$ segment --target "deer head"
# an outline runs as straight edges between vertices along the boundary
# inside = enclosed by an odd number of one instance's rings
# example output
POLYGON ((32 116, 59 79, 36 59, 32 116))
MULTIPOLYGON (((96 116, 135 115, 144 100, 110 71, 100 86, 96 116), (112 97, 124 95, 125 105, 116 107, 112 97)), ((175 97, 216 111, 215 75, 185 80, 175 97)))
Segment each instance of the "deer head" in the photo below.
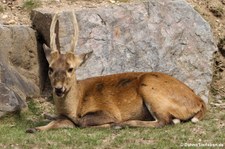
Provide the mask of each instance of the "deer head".
POLYGON ((60 98, 64 97, 69 91, 76 81, 76 78, 75 71, 81 64, 85 62, 85 60, 89 57, 91 52, 86 54, 78 55, 74 54, 74 50, 77 44, 78 38, 78 34, 79 30, 77 20, 74 11, 73 13, 74 36, 71 43, 71 46, 70 51, 62 54, 58 48, 57 50, 56 41, 55 43, 56 37, 55 29, 58 19, 59 15, 57 14, 54 15, 51 23, 50 30, 50 47, 46 46, 48 45, 43 44, 43 48, 45 53, 46 58, 49 64, 49 69, 48 73, 51 83, 53 90, 53 94, 60 98))

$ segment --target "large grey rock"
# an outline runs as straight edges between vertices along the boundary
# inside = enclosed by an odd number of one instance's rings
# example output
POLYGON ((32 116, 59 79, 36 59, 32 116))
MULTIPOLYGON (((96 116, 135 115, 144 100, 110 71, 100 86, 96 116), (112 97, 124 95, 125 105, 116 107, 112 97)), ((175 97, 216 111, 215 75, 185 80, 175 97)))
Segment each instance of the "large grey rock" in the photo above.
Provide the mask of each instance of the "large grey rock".
POLYGON ((0 103, 0 117, 6 114, 7 113, 21 110, 23 108, 26 106, 24 101, 21 99, 19 95, 12 90, 6 87, 5 84, 1 83, 0 84, 0 100, 1 98, 0 103))
POLYGON ((31 97, 40 95, 40 90, 41 84, 42 79, 41 74, 40 64, 39 59, 40 52, 38 52, 38 45, 36 37, 36 31, 27 26, 0 26, 0 85, 0 110, 2 113, 6 112, 6 113, 14 110, 18 110, 25 105, 25 101, 27 96, 31 97))
MULTIPOLYGON (((77 71, 77 76, 81 79, 93 76, 124 72, 129 71, 160 71, 172 75, 185 83, 195 90, 206 102, 209 89, 208 89, 212 76, 212 70, 211 66, 212 58, 212 53, 216 50, 209 24, 184 0, 149 0, 146 2, 142 2, 134 4, 112 5, 107 7, 91 8, 75 11, 79 24, 80 30, 78 46, 76 52, 83 53, 92 50, 94 51, 88 62, 77 71)), ((49 43, 49 27, 55 10, 37 9, 32 12, 32 18, 34 27, 43 37, 46 42, 49 43)), ((62 10, 59 21, 59 30, 58 30, 60 49, 62 51, 68 50, 69 45, 73 32, 71 18, 68 12, 62 10)))

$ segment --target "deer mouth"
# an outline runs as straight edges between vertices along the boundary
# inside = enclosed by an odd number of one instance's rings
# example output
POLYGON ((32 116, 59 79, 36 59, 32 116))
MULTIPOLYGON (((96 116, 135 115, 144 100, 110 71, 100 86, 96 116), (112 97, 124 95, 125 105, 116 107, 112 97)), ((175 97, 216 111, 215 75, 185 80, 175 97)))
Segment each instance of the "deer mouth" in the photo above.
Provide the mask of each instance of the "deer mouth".
POLYGON ((66 91, 64 87, 62 88, 55 88, 55 94, 59 97, 63 97, 65 95, 65 91, 66 91))

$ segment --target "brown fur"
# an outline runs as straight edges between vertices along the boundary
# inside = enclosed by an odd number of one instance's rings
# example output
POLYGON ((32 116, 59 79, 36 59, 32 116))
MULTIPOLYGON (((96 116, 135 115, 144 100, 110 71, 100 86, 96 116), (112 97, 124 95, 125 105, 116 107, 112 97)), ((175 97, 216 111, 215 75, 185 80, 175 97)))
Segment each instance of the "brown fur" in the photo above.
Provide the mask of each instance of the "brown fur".
POLYGON ((206 111, 206 106, 203 100, 199 97, 186 85, 174 78, 165 74, 157 72, 132 72, 91 78, 83 80, 77 81, 75 73, 75 69, 84 61, 89 57, 86 55, 78 56, 71 53, 62 54, 58 54, 54 51, 50 55, 46 55, 51 69, 49 75, 53 89, 53 93, 57 114, 64 117, 64 119, 56 120, 45 126, 37 127, 34 130, 45 130, 64 127, 73 127, 77 126, 86 127, 92 126, 96 127, 107 127, 117 125, 121 126, 140 127, 158 127, 173 123, 172 122, 174 118, 182 121, 187 121, 193 118, 202 119, 206 111), (55 88, 63 88, 65 89, 62 96, 57 96, 55 88), (69 68, 73 68, 72 72, 70 72, 69 68))

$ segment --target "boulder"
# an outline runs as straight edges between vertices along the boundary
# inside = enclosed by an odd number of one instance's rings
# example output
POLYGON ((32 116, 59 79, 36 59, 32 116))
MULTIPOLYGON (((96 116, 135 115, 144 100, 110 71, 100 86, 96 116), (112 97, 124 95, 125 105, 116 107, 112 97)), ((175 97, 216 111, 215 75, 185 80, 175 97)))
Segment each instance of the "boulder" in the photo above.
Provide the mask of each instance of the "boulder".
POLYGON ((43 81, 41 65, 42 63, 40 58, 42 50, 38 51, 39 47, 37 41, 36 35, 36 31, 27 26, 4 26, 0 25, 0 85, 0 111, 2 114, 16 110, 20 110, 20 108, 24 107, 26 98, 27 96, 31 97, 40 95, 40 89, 44 81, 43 81))
MULTIPOLYGON (((142 71, 153 71, 164 72, 177 78, 189 86, 207 102, 208 93, 212 75, 212 59, 213 53, 216 49, 210 27, 208 23, 184 0, 147 0, 149 1, 129 4, 103 6, 95 8, 88 8, 80 10, 75 10, 80 30, 78 44, 76 51, 77 54, 93 51, 92 55, 86 63, 81 68, 77 70, 77 75, 79 79, 83 79, 89 77, 125 72, 142 71)), ((73 30, 71 18, 71 14, 65 9, 61 8, 58 30, 59 43, 60 51, 67 51, 73 35, 73 30)), ((50 9, 35 9, 32 13, 33 26, 43 38, 48 45, 49 43, 49 30, 51 19, 55 12, 50 9)))
POLYGON ((24 101, 22 100, 18 94, 9 88, 4 85, 6 84, 0 83, 0 100, 1 98, 0 103, 0 117, 4 115, 9 112, 12 112, 19 111, 26 106, 24 101))

